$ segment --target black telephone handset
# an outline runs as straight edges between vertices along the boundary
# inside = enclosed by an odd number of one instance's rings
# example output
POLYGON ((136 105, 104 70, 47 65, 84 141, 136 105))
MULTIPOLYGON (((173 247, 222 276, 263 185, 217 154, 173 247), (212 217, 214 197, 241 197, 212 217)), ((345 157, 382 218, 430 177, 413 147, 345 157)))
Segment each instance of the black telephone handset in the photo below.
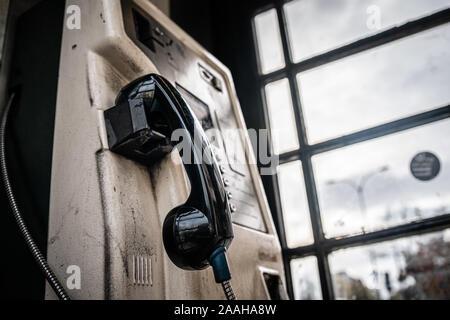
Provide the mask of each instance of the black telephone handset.
POLYGON ((147 165, 151 165, 172 151, 178 142, 171 139, 173 131, 179 129, 187 134, 181 135, 190 148, 190 156, 186 158, 185 150, 179 150, 191 187, 191 192, 186 202, 170 211, 165 219, 163 226, 163 240, 166 251, 172 262, 179 267, 185 269, 205 269, 210 263, 213 267, 216 281, 221 283, 230 279, 225 253, 233 238, 233 233, 230 209, 221 174, 205 134, 199 122, 178 91, 164 78, 155 74, 150 74, 133 81, 121 90, 116 100, 115 106, 105 111, 104 114, 110 150, 121 155, 147 165))

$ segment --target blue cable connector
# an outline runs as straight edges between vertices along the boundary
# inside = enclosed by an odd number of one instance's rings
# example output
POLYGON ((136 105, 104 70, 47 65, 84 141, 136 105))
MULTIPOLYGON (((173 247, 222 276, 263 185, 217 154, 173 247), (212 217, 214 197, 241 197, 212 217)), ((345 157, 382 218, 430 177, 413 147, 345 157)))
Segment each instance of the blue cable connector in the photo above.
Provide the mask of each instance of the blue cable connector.
POLYGON ((213 252, 208 259, 209 264, 212 266, 216 283, 222 283, 231 279, 231 275, 226 254, 226 247, 220 247, 213 251, 213 252))

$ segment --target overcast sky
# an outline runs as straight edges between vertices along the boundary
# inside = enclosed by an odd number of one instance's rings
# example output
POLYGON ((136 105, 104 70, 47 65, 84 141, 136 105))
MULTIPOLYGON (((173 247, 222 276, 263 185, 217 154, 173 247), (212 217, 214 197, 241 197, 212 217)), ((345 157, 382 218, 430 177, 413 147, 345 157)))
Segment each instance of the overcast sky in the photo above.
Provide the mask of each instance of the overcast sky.
MULTIPOLYGON (((367 230, 374 230, 450 211, 450 120, 442 120, 435 123, 314 156, 313 165, 324 229, 328 236, 337 236, 360 232, 363 224, 367 230), (437 156, 442 166, 438 176, 427 182, 417 180, 410 172, 410 163, 415 154, 428 150, 437 156), (355 190, 343 183, 327 184, 331 180, 349 180, 358 185, 363 176, 374 172, 387 165, 388 171, 376 174, 368 180, 364 190, 368 218, 364 220, 355 190), (392 218, 385 219, 389 211, 392 218)), ((450 104, 450 25, 446 24, 299 74, 297 78, 309 143, 313 144, 446 105, 450 104)), ((341 0, 337 1, 319 0, 299 0, 291 2, 285 6, 289 34, 294 61, 298 61, 416 18, 450 7, 450 0, 341 0), (373 28, 378 22, 380 28, 373 28)), ((288 242, 294 247, 312 242, 308 210, 300 164, 296 162, 281 166, 279 173, 288 242)), ((285 79, 265 88, 271 117, 271 126, 281 140, 274 143, 282 152, 296 147, 295 128, 291 123, 292 105, 285 79)), ((266 70, 283 67, 276 16, 272 11, 256 22, 257 35, 264 37, 258 41, 265 53, 266 70)), ((360 248, 346 254, 336 254, 332 264, 335 272, 346 267, 356 277, 360 277, 370 288, 375 286, 367 271, 371 268, 366 249, 360 248)), ((379 258, 383 266, 395 275, 396 261, 389 253, 387 258, 379 258)), ((378 244, 378 251, 393 252, 392 244, 378 244)), ((314 270, 314 259, 309 259, 304 270, 314 270)), ((409 240, 397 242, 397 246, 414 247, 409 240)))

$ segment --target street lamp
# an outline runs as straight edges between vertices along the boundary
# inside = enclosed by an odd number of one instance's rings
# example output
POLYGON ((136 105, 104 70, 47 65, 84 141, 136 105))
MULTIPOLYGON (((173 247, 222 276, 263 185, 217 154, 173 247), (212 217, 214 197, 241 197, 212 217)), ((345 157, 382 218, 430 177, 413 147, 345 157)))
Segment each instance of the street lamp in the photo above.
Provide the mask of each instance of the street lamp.
MULTIPOLYGON (((370 178, 378 174, 388 171, 389 167, 387 165, 381 167, 374 171, 368 174, 363 176, 358 184, 353 181, 349 179, 337 180, 330 180, 325 183, 328 185, 345 184, 350 186, 357 193, 360 210, 364 220, 362 228, 363 235, 365 232, 365 228, 364 226, 367 222, 367 210, 365 198, 364 193, 364 189, 366 185, 370 178)), ((376 254, 375 252, 369 249, 369 259, 372 266, 374 279, 377 284, 379 282, 376 254)))
POLYGON ((370 178, 378 174, 388 171, 389 167, 387 165, 381 167, 374 171, 362 177, 358 185, 353 181, 349 179, 335 180, 329 180, 325 183, 328 185, 345 184, 350 186, 357 194, 360 211, 363 216, 364 222, 362 228, 362 232, 365 233, 365 228, 364 226, 367 222, 367 211, 366 202, 364 194, 364 189, 366 185, 370 178))

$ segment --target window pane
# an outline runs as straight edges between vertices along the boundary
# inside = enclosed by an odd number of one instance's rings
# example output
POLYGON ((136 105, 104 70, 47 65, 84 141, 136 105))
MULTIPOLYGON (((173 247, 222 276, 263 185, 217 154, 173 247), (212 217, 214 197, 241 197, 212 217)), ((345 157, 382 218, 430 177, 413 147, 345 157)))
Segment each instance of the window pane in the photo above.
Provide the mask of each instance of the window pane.
POLYGON ((319 274, 318 273, 317 259, 314 255, 313 257, 309 257, 291 260, 290 266, 291 266, 292 279, 294 292, 294 298, 297 300, 318 300, 322 299, 322 295, 321 290, 319 274))
POLYGON ((296 161, 278 166, 278 178, 281 200, 287 245, 290 247, 294 247, 311 244, 313 240, 306 193, 303 177, 302 169, 300 161, 296 161))
POLYGON ((259 55, 260 71, 264 74, 277 70, 285 66, 284 58, 280 35, 277 13, 274 8, 256 16, 254 20, 259 55))
POLYGON ((265 92, 271 129, 271 134, 274 153, 278 154, 296 149, 299 146, 298 141, 297 132, 293 110, 291 93, 290 92, 289 83, 287 79, 283 79, 278 81, 270 83, 265 87, 265 92))
POLYGON ((324 231, 327 237, 340 236, 378 230, 435 216, 450 212, 450 138, 450 118, 423 126, 373 140, 367 141, 315 156, 312 158, 324 231), (411 161, 418 154, 427 150, 438 158, 440 168, 437 176, 428 181, 418 180, 411 172, 411 161))
POLYGON ((302 0, 287 3, 284 7, 293 60, 297 62, 306 58, 322 53, 376 33, 404 22, 418 18, 449 7, 450 3, 448 0, 338 0, 331 1, 327 0, 302 0))
POLYGON ((297 78, 301 93, 309 142, 314 143, 377 125, 445 105, 450 102, 450 91, 448 86, 450 77, 450 24, 446 25, 349 57, 323 67, 299 74, 297 78))
POLYGON ((445 231, 395 240, 361 247, 345 249, 334 252, 329 256, 330 267, 333 279, 335 295, 337 299, 416 299, 422 300, 427 299, 450 299, 450 228, 445 231))

